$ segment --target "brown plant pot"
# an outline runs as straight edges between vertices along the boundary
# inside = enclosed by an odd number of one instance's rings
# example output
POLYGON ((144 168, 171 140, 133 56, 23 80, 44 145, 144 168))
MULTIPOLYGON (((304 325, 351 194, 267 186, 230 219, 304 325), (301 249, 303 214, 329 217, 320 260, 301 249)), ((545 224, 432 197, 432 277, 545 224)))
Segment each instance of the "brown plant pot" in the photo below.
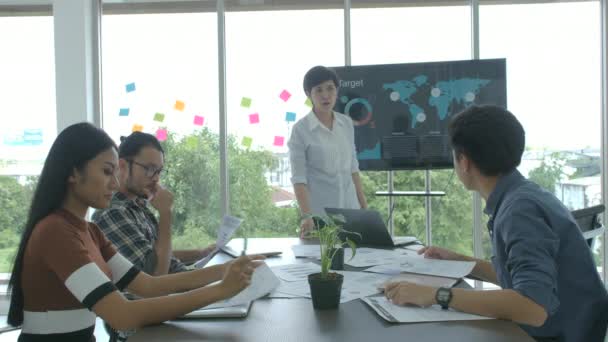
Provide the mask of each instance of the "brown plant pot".
POLYGON ((324 310, 329 309, 334 309, 338 308, 340 301, 342 284, 343 282, 343 275, 335 273, 328 273, 327 278, 322 277, 321 273, 316 273, 308 275, 308 280, 310 287, 313 306, 316 309, 324 310))

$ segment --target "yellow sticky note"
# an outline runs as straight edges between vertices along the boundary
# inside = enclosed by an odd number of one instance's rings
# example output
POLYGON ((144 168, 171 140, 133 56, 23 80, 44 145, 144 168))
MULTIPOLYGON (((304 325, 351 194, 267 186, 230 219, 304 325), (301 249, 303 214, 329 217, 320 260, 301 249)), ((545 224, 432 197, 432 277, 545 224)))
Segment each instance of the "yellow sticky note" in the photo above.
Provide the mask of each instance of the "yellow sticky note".
POLYGON ((181 101, 177 100, 175 103, 174 107, 176 110, 183 111, 185 108, 185 103, 181 101))
POLYGON ((142 132, 143 130, 143 125, 135 124, 134 124, 132 128, 132 132, 142 132))

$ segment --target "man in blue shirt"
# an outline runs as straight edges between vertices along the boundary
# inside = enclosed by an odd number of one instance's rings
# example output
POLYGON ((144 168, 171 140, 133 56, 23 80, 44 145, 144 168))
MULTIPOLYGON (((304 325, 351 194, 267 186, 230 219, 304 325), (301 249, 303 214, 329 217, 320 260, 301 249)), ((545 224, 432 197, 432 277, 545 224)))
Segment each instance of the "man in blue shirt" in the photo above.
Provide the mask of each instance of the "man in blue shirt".
POLYGON ((472 258, 437 247, 426 247, 418 252, 429 258, 476 261, 472 275, 501 286, 501 290, 479 291, 427 287, 404 282, 388 284, 385 295, 397 304, 413 304, 423 306, 435 304, 465 312, 514 321, 539 341, 594 342, 603 340, 606 329, 606 310, 608 306, 608 296, 596 269, 590 250, 569 210, 554 196, 525 178, 515 169, 520 163, 525 144, 525 134, 523 128, 513 114, 502 108, 494 106, 473 106, 453 117, 449 129, 456 173, 464 185, 470 190, 477 191, 486 201, 485 213, 489 216, 488 227, 491 239, 493 255, 491 262, 472 258))

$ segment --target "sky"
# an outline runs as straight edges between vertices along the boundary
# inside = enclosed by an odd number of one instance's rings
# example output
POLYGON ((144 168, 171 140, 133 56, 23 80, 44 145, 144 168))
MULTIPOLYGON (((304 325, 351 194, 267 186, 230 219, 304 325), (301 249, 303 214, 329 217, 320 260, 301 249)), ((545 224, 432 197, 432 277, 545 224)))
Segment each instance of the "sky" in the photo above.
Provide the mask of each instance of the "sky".
MULTIPOLYGON (((526 130, 527 146, 534 148, 565 149, 599 148, 601 133, 600 23, 599 2, 591 2, 480 6, 480 58, 507 58, 508 108, 520 119, 526 130)), ((142 125, 145 132, 155 133, 160 128, 183 134, 205 127, 217 132, 219 107, 216 19, 215 13, 186 14, 105 15, 102 22, 102 42, 104 127, 114 139, 130 133, 135 124, 142 125), (135 83, 135 91, 128 92, 125 85, 135 83), (129 115, 120 117, 120 110, 128 109, 129 115), (183 110, 174 107, 178 101, 184 104, 183 110)), ((344 64, 343 10, 318 11, 231 12, 226 14, 227 95, 228 131, 242 142, 244 137, 251 138, 251 148, 265 148, 275 152, 287 152, 286 144, 293 122, 286 120, 286 112, 296 113, 296 121, 309 112, 302 86, 303 74, 314 65, 339 66, 344 64), (241 106, 244 97, 252 100, 249 107, 241 106), (284 90, 291 96, 279 97, 284 90)), ((56 135, 53 30, 52 17, 0 17, 0 32, 20 32, 0 35, 3 52, 0 56, 0 92, 3 123, 0 127, 0 159, 42 160, 56 135), (24 130, 42 130, 42 144, 35 146, 19 146, 18 140, 24 130)), ((470 59, 470 14, 467 6, 394 9, 354 9, 351 14, 352 65, 470 59)))

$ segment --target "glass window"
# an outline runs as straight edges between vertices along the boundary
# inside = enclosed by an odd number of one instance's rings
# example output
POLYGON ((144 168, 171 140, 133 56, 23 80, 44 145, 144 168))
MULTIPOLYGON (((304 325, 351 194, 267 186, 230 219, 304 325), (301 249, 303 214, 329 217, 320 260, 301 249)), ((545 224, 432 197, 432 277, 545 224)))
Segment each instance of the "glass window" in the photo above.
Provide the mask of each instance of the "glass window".
POLYGON ((156 135, 164 144, 167 173, 160 182, 174 193, 173 245, 175 249, 200 248, 215 240, 221 214, 219 196, 219 121, 217 41, 217 15, 213 13, 191 13, 187 14, 151 14, 107 15, 103 17, 102 47, 103 61, 103 128, 119 143, 119 137, 128 135, 135 129, 156 135))
POLYGON ((9 272, 12 266, 12 262, 28 212, 37 177, 40 173, 48 151, 57 134, 55 91, 54 42, 52 17, 0 17, 0 32, 19 32, 19 34, 0 34, 0 44, 3 48, 0 58, 0 91, 3 99, 0 104, 3 119, 0 128, 0 273, 9 272))
MULTIPOLYGON (((426 62, 469 59, 471 55, 470 32, 470 10, 466 2, 455 3, 454 6, 439 6, 392 8, 355 8, 362 5, 362 1, 354 0, 351 17, 352 65, 426 62)), ((436 170, 431 172, 432 190, 446 190, 447 196, 431 199, 432 243, 467 254, 472 254, 472 218, 471 195, 452 174, 452 170, 436 170)), ((418 197, 396 197, 393 213, 395 235, 414 235, 426 241, 425 224, 425 199, 418 197)), ((374 191, 387 189, 386 175, 380 177, 370 172, 363 172, 370 207, 389 212, 386 198, 373 196, 374 191)), ((424 171, 394 171, 394 190, 424 190, 424 171)))
MULTIPOLYGON (((600 21, 598 1, 563 3, 511 5, 480 5, 480 50, 482 58, 507 58, 508 107, 522 123, 526 132, 526 149, 519 171, 556 195, 570 210, 591 206, 602 202, 600 180, 601 109, 600 48, 600 21)), ((594 251, 599 267, 601 261, 599 243, 594 251)))
POLYGON ((246 219, 243 224, 248 236, 296 236, 299 213, 295 208, 296 203, 291 181, 287 144, 293 125, 310 111, 302 85, 306 71, 316 65, 339 66, 344 64, 343 28, 343 10, 295 10, 282 11, 228 12, 226 16, 226 34, 228 130, 232 140, 228 163, 230 167, 230 204, 231 212, 246 219))

